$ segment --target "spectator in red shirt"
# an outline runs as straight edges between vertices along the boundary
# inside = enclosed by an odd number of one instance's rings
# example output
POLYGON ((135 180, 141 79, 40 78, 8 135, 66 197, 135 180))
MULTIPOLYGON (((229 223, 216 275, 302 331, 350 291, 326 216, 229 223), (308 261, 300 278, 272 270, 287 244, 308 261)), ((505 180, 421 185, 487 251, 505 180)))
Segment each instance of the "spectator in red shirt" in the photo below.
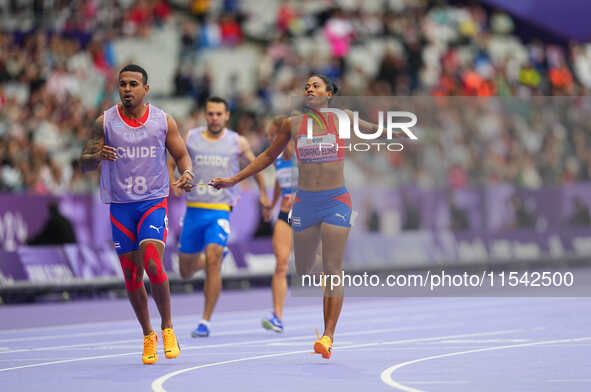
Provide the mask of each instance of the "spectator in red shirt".
POLYGON ((233 46, 239 44, 242 40, 242 31, 240 26, 236 19, 232 16, 224 16, 220 22, 220 26, 222 42, 223 45, 228 45, 233 46))
POLYGON ((171 13, 171 9, 166 0, 156 0, 154 7, 153 13, 157 23, 161 23, 167 20, 167 19, 171 13))

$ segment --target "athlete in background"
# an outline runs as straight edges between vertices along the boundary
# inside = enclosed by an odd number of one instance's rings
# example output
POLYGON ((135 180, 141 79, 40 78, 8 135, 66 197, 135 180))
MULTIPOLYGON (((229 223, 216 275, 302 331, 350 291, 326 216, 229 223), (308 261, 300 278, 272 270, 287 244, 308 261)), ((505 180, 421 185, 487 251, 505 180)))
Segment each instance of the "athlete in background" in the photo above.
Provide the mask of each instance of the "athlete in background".
MULTIPOLYGON (((283 332, 284 328, 282 320, 284 302, 287 291, 287 275, 289 259, 292 247, 292 231, 288 217, 291 210, 297 189, 297 164, 294 152, 293 142, 290 142, 282 153, 275 161, 276 177, 273 200, 269 208, 264 210, 265 220, 270 221, 272 209, 280 198, 280 211, 274 226, 272 242, 276 260, 276 264, 271 284, 272 291, 273 311, 272 316, 262 320, 262 326, 266 329, 278 332, 283 332)), ((284 118, 275 117, 269 126, 267 135, 271 142, 275 139, 278 130, 284 118)))
POLYGON ((144 269, 150 279, 151 291, 161 317, 161 325, 165 356, 173 359, 181 353, 172 325, 169 284, 162 263, 167 231, 167 199, 169 188, 169 174, 167 168, 167 149, 171 154, 183 174, 174 182, 175 186, 186 191, 191 191, 193 175, 191 160, 180 135, 175 120, 160 109, 143 101, 149 90, 147 72, 138 65, 131 64, 124 67, 119 74, 119 93, 122 104, 109 108, 95 121, 91 136, 81 154, 81 169, 86 172, 100 168, 100 188, 103 201, 110 204, 110 215, 114 245, 119 257, 129 298, 144 335, 143 364, 154 364, 157 360, 157 346, 158 336, 152 327, 149 314, 147 293, 143 283, 144 269))
MULTIPOLYGON (((222 287, 220 268, 224 250, 230 233, 229 219, 231 210, 238 200, 239 192, 237 188, 218 190, 207 185, 209 180, 218 176, 232 176, 239 171, 241 163, 247 164, 254 161, 255 157, 246 138, 226 128, 230 115, 227 102, 220 97, 211 97, 206 101, 205 116, 207 125, 189 130, 185 138, 186 145, 197 175, 194 189, 187 194, 187 206, 179 243, 179 268, 182 279, 190 279, 199 269, 205 269, 206 275, 204 289, 205 304, 201 320, 191 334, 194 337, 207 337, 210 333, 210 320, 222 287)), ((262 173, 254 176, 260 191, 260 202, 264 208, 269 206, 262 173)), ((174 170, 171 164, 170 170, 174 170)))

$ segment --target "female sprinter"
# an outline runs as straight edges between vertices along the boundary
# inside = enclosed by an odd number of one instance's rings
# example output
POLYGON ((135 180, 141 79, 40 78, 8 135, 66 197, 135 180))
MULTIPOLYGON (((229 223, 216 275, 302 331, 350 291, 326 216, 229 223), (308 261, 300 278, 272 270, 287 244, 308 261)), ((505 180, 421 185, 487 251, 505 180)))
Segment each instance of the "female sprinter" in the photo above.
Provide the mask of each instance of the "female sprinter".
MULTIPOLYGON (((318 244, 322 241, 322 257, 324 274, 328 276, 335 275, 341 276, 343 256, 350 227, 351 205, 350 195, 344 185, 344 140, 340 139, 335 116, 319 112, 320 108, 327 107, 329 100, 337 91, 337 86, 327 78, 321 75, 313 75, 307 79, 304 89, 308 113, 286 118, 282 123, 272 144, 249 165, 231 178, 214 178, 209 184, 217 189, 231 187, 269 166, 287 146, 292 137, 295 139, 295 148, 298 161, 298 189, 292 211, 291 221, 294 232, 294 252, 297 275, 309 273, 314 263, 318 244), (319 120, 312 122, 313 138, 307 138, 308 116, 319 120)), ((324 333, 314 344, 314 351, 326 359, 331 357, 334 334, 343 301, 343 285, 335 287, 326 287, 323 301, 324 333)), ((360 120, 360 128, 375 131, 378 127, 360 120)))
MULTIPOLYGON (((276 260, 276 265, 271 285, 273 302, 273 313, 271 318, 262 319, 262 326, 266 329, 278 332, 283 332, 282 314, 284 301, 287 290, 287 281, 286 277, 292 245, 292 230, 288 218, 293 202, 297 188, 297 166, 293 159, 295 156, 293 142, 289 142, 282 154, 275 159, 276 178, 272 205, 264 211, 265 219, 269 221, 271 212, 280 198, 280 211, 273 232, 273 249, 276 260)), ((267 135, 270 140, 274 140, 284 119, 280 117, 275 117, 269 126, 267 135)))

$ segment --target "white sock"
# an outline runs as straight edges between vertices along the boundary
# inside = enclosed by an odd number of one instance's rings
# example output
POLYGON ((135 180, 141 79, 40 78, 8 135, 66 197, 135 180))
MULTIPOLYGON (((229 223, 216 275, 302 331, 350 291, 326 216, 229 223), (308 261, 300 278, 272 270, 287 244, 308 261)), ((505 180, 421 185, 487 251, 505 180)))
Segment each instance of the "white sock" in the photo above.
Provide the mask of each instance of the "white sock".
POLYGON ((204 319, 203 318, 200 322, 200 323, 205 325, 205 326, 209 328, 210 324, 210 322, 204 319))

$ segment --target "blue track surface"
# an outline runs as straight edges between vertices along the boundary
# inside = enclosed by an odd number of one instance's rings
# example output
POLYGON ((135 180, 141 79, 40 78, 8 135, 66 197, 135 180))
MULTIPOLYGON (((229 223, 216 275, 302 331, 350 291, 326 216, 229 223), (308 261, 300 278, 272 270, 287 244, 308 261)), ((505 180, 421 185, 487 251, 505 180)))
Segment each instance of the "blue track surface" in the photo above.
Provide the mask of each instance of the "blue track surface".
MULTIPOLYGON (((270 290, 253 290, 246 292, 223 292, 212 323, 212 336, 193 340, 189 335, 199 318, 203 301, 201 294, 173 296, 174 327, 182 347, 181 357, 173 360, 165 360, 160 342, 158 363, 152 366, 141 365, 142 336, 127 300, 100 301, 4 307, 0 309, 0 390, 5 391, 182 391, 260 391, 272 389, 278 391, 437 391, 591 391, 591 298, 400 298, 364 299, 346 298, 338 329, 332 358, 328 361, 310 353, 315 337, 314 328, 322 329, 321 298, 288 298, 284 319, 286 330, 282 335, 260 328, 260 319, 268 314, 270 290)), ((157 315, 152 302, 151 313, 157 315)))

